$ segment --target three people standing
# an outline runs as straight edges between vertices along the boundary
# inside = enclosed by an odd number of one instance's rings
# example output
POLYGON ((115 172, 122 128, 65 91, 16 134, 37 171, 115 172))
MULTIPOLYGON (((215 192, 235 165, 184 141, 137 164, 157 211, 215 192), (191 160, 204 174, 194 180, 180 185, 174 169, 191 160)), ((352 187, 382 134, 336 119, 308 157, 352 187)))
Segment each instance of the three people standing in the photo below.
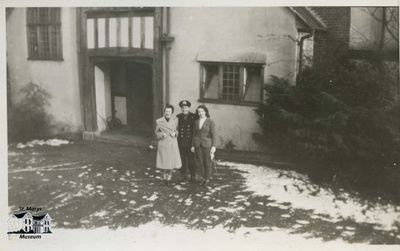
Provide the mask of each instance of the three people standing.
POLYGON ((188 170, 190 174, 190 181, 195 183, 196 169, 202 171, 203 180, 201 185, 207 185, 211 176, 212 162, 216 148, 216 133, 214 121, 209 118, 210 116, 206 106, 200 105, 196 110, 196 114, 190 113, 190 101, 184 100, 179 103, 182 113, 178 114, 176 119, 171 116, 173 112, 173 106, 167 105, 164 110, 164 116, 156 120, 156 128, 155 132, 158 142, 157 163, 157 167, 164 170, 163 178, 167 186, 170 183, 173 169, 177 169, 181 167, 181 173, 185 181, 187 180, 188 170))

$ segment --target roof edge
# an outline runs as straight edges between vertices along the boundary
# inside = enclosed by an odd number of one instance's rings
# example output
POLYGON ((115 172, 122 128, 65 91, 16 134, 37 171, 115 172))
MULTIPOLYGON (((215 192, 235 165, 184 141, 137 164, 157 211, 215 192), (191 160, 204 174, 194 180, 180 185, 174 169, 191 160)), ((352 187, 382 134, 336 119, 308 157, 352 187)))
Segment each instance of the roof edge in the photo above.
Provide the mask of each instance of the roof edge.
POLYGON ((308 13, 311 18, 312 16, 313 21, 317 24, 317 27, 309 22, 306 17, 305 17, 297 11, 296 11, 294 7, 288 7, 290 11, 291 11, 306 24, 313 30, 327 30, 328 27, 322 19, 315 11, 308 7, 298 7, 296 8, 301 8, 308 13))
POLYGON ((307 10, 311 13, 311 14, 322 27, 324 27, 324 29, 327 29, 328 28, 323 19, 316 11, 309 7, 303 7, 307 10))

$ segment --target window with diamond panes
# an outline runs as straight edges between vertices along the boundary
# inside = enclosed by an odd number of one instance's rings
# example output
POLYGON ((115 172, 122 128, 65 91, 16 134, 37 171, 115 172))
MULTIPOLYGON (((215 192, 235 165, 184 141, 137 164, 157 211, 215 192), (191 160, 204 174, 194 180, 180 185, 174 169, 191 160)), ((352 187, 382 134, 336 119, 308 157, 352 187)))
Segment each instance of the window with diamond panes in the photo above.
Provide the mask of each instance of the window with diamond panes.
POLYGON ((260 64, 216 63, 207 63, 205 62, 201 64, 201 100, 207 102, 207 101, 214 102, 244 104, 255 104, 262 101, 263 66, 260 64))
POLYGON ((62 53, 61 30, 61 8, 27 8, 27 27, 28 49, 28 58, 34 60, 62 60, 62 53))

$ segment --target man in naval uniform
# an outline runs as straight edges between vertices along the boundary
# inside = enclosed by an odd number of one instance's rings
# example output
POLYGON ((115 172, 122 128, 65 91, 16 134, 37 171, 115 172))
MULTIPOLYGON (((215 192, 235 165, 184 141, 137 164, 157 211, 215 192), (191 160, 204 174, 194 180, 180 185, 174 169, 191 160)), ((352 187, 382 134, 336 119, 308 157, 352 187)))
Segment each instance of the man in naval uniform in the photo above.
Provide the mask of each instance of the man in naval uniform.
POLYGON ((178 103, 181 108, 181 113, 177 115, 178 121, 178 143, 182 164, 181 173, 185 182, 188 178, 188 169, 190 173, 190 181, 194 183, 196 173, 194 159, 194 155, 191 151, 192 140, 195 121, 198 117, 194 113, 190 112, 191 103, 187 100, 183 100, 178 103))

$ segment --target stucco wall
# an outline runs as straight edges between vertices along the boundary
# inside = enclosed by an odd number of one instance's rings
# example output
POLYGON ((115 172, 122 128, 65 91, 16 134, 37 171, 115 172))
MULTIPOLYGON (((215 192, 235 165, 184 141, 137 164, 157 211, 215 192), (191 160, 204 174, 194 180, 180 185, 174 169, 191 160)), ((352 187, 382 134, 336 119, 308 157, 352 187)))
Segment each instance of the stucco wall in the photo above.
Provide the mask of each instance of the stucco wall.
POLYGON ((76 8, 63 8, 61 12, 62 34, 62 49, 63 61, 50 61, 28 60, 28 53, 26 25, 26 8, 15 8, 7 20, 7 63, 9 67, 10 80, 11 84, 11 99, 13 103, 17 102, 20 97, 18 90, 30 81, 40 85, 52 95, 50 102, 49 112, 53 117, 53 123, 57 125, 59 129, 70 131, 77 131, 81 129, 82 122, 81 120, 80 99, 77 62, 76 21, 76 8))
MULTIPOLYGON (((295 75, 296 43, 291 39, 297 37, 296 23, 293 14, 286 8, 171 8, 171 35, 175 38, 170 52, 170 102, 176 106, 181 99, 189 99, 192 103, 192 111, 199 104, 198 100, 200 96, 200 65, 197 59, 199 54, 203 55, 211 51, 214 57, 220 57, 223 62, 226 57, 235 56, 226 54, 234 54, 247 53, 264 54, 266 58, 266 63, 264 71, 264 79, 267 83, 270 75, 275 75, 287 78, 294 82, 295 75)), ((252 133, 261 131, 257 122, 258 118, 254 111, 255 107, 219 104, 205 104, 210 108, 211 117, 215 120, 219 136, 219 147, 223 147, 229 139, 241 150, 263 150, 252 140, 252 133)))

